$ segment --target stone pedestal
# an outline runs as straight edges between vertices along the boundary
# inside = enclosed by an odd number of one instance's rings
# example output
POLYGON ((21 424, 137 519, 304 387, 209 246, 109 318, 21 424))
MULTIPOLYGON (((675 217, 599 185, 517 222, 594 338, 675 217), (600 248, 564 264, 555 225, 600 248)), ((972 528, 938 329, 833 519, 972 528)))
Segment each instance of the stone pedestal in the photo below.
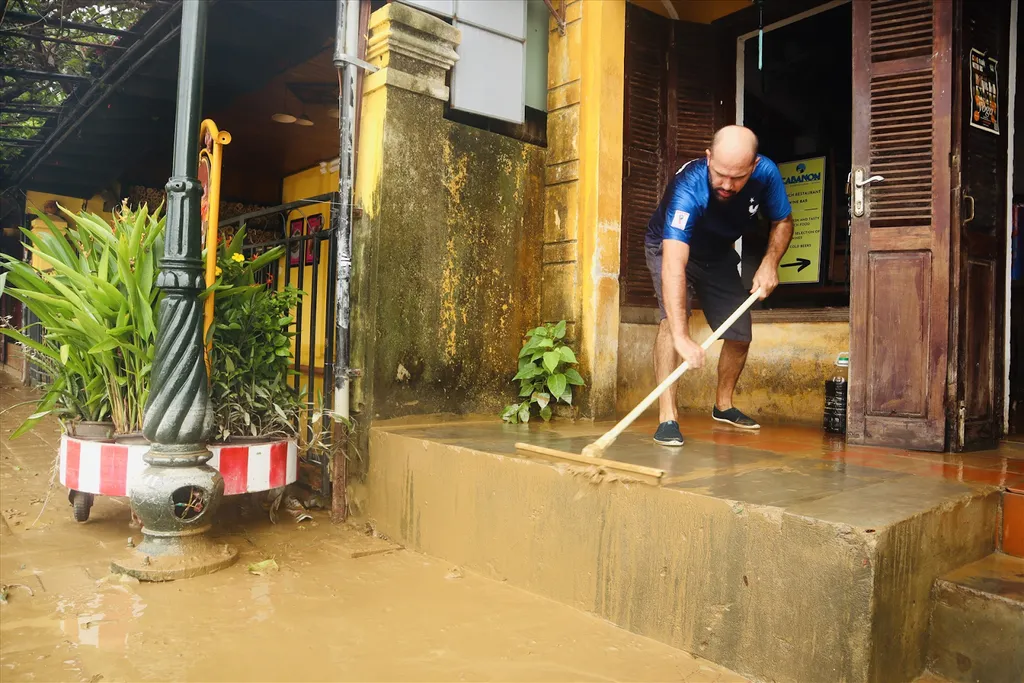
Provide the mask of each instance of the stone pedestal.
POLYGON ((448 100, 450 90, 446 84, 447 73, 459 58, 455 50, 461 39, 461 31, 439 19, 401 3, 391 3, 371 15, 367 44, 366 61, 378 67, 379 71, 365 76, 363 92, 365 97, 385 86, 392 86, 431 97, 443 102, 448 100))

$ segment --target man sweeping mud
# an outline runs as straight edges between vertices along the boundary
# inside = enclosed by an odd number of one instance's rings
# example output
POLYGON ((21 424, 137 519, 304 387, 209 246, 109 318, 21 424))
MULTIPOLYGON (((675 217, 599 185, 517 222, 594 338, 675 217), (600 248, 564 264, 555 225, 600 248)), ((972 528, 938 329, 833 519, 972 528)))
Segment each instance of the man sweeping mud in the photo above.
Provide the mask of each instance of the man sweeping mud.
MULTIPOLYGON (((661 320, 655 347, 655 366, 658 382, 663 382, 683 358, 695 369, 704 365, 704 349, 689 336, 690 290, 697 294, 710 327, 717 328, 760 286, 763 300, 778 286, 777 269, 793 235, 791 209, 780 172, 773 162, 757 153, 757 138, 751 130, 740 126, 727 126, 718 131, 705 157, 687 162, 669 183, 663 197, 649 224, 645 240, 646 258, 659 304, 661 320), (739 256, 733 245, 745 231, 754 226, 759 211, 771 221, 769 244, 748 292, 743 286, 738 270, 739 256)), ((734 388, 744 365, 752 336, 750 312, 746 311, 722 336, 724 342, 719 359, 717 394, 712 419, 746 429, 758 429, 759 424, 732 405, 734 388)), ((685 442, 678 426, 675 384, 659 396, 660 424, 653 438, 658 444, 680 446, 685 442)))

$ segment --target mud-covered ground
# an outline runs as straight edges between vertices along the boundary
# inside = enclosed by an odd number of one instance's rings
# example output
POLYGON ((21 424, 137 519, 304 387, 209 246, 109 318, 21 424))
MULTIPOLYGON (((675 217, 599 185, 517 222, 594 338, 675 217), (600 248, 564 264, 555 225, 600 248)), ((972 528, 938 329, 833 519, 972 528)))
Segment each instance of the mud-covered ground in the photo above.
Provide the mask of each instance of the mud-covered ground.
POLYGON ((0 680, 4 681, 411 681, 442 680, 519 681, 739 681, 743 678, 666 645, 628 633, 600 619, 447 564, 441 560, 409 552, 366 533, 366 524, 330 525, 325 511, 313 510, 313 519, 297 523, 283 508, 275 525, 255 501, 233 497, 226 501, 215 535, 239 549, 240 559, 230 568, 209 576, 161 584, 125 582, 109 573, 109 562, 139 538, 125 499, 97 498, 88 523, 75 523, 65 489, 51 477, 59 442, 57 423, 50 422, 12 442, 8 436, 33 409, 14 405, 34 395, 0 371, 0 435, 0 580, 6 587, 6 603, 0 605, 0 680), (271 558, 278 568, 252 573, 250 566, 271 558))

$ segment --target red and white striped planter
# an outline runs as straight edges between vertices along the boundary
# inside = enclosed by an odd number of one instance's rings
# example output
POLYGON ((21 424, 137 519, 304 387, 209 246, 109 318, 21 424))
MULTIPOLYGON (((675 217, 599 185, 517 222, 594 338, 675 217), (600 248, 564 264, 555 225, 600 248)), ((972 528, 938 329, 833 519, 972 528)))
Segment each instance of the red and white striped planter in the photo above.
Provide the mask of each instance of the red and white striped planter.
MULTIPOLYGON (((61 438, 59 474, 61 484, 74 491, 111 496, 129 496, 132 486, 145 466, 143 458, 150 445, 140 444, 120 444, 79 439, 65 434, 61 438)), ((292 483, 297 479, 297 443, 293 440, 236 445, 208 445, 214 455, 208 464, 221 473, 225 482, 225 496, 269 490, 292 483)))

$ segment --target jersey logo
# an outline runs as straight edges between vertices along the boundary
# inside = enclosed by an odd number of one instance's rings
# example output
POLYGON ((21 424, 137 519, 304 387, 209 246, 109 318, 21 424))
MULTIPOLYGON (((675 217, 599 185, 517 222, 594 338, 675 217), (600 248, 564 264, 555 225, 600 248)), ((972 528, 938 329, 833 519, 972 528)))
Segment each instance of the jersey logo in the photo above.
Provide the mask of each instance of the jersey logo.
POLYGON ((751 197, 750 201, 750 205, 748 208, 749 213, 752 217, 759 209, 759 204, 757 204, 755 199, 751 197))
POLYGON ((671 227, 682 230, 684 230, 691 214, 677 209, 674 213, 671 223, 671 227))

